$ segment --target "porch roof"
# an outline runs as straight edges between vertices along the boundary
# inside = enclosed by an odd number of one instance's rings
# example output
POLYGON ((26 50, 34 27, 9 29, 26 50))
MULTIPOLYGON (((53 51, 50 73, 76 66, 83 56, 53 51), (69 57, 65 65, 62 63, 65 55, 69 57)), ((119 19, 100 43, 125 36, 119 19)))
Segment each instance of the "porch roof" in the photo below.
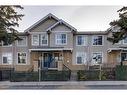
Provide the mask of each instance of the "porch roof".
POLYGON ((110 52, 113 51, 122 51, 120 50, 124 51, 127 51, 127 48, 110 48, 106 51, 110 52))
POLYGON ((74 49, 70 48, 61 48, 57 47, 59 48, 45 48, 33 49, 29 49, 30 53, 32 51, 59 51, 68 50, 72 51, 74 49))

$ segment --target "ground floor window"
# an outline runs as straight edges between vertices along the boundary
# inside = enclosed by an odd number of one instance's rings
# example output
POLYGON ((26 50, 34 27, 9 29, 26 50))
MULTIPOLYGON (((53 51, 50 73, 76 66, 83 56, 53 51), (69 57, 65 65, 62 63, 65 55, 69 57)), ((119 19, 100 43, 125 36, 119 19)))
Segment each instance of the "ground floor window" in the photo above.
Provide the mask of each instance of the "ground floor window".
POLYGON ((123 52, 125 53, 121 53, 121 61, 127 61, 127 52, 123 52))
POLYGON ((92 61, 94 64, 98 64, 102 63, 102 53, 96 52, 94 52, 92 56, 92 61))
POLYGON ((86 62, 86 53, 82 52, 77 52, 76 55, 76 63, 79 64, 85 64, 86 62))
POLYGON ((26 64, 26 53, 25 52, 22 52, 18 53, 18 64, 26 64))
POLYGON ((2 63, 5 64, 12 64, 12 53, 3 53, 2 56, 2 63))

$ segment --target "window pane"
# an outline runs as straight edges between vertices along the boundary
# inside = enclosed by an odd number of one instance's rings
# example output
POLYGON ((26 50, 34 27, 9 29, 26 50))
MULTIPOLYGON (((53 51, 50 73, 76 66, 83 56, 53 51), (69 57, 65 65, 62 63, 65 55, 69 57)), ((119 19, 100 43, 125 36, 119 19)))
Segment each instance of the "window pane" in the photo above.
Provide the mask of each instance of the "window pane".
POLYGON ((102 63, 102 53, 93 53, 93 63, 100 63, 98 64, 102 63))
POLYGON ((39 35, 33 35, 33 43, 31 44, 35 45, 39 45, 39 35))
POLYGON ((86 63, 86 53, 82 52, 77 52, 76 56, 77 62, 77 64, 82 64, 86 63))
POLYGON ((94 36, 93 39, 93 45, 102 45, 102 36, 94 36))
POLYGON ((3 64, 12 64, 12 53, 4 53, 2 54, 3 58, 2 56, 3 64))
POLYGON ((41 45, 47 45, 48 44, 47 40, 48 42, 48 35, 46 34, 42 34, 41 37, 41 45))
POLYGON ((18 53, 18 63, 21 64, 26 64, 26 53, 18 53))
POLYGON ((57 34, 56 37, 56 43, 59 44, 66 44, 67 43, 66 38, 66 34, 57 34))

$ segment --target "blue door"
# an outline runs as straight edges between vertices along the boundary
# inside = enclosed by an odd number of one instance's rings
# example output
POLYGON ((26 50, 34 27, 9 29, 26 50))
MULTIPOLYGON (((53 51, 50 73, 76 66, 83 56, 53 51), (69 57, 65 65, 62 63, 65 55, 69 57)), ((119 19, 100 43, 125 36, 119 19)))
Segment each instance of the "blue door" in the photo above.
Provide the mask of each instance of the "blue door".
POLYGON ((50 68, 51 60, 52 62, 52 57, 53 57, 51 53, 44 53, 44 67, 50 68))

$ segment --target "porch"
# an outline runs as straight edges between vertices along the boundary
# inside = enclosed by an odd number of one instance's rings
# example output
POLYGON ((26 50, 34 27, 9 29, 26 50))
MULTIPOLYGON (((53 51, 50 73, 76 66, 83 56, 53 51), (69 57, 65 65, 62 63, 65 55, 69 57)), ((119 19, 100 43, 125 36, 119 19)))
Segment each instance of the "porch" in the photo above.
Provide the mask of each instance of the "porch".
MULTIPOLYGON (((39 69, 42 70, 56 70, 60 71, 64 69, 64 63, 65 63, 67 58, 66 53, 70 53, 72 51, 70 50, 64 50, 59 48, 57 49, 50 49, 46 48, 48 49, 32 49, 30 50, 31 62, 34 68, 34 71, 38 71, 39 69)), ((69 60, 71 60, 70 58, 69 60)))
POLYGON ((127 65, 127 49, 125 48, 109 48, 108 51, 108 61, 110 64, 121 65, 119 64, 127 65))

